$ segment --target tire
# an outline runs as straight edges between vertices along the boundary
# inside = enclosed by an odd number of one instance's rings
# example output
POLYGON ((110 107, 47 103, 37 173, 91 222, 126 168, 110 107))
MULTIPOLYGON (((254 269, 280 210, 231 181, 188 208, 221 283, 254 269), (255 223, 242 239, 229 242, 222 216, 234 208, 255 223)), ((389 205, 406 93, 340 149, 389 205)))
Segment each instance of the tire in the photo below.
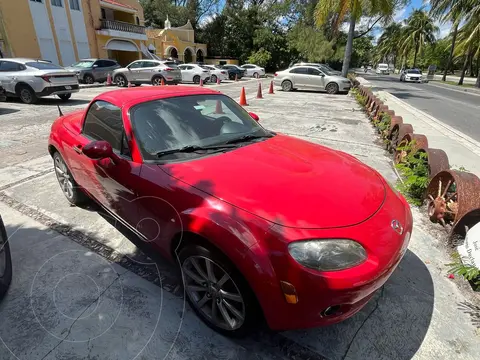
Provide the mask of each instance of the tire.
POLYGON ((5 295, 10 285, 12 278, 12 269, 11 254, 9 246, 8 239, 3 221, 0 215, 0 300, 5 295))
POLYGON ((114 79, 115 84, 120 87, 127 87, 128 83, 128 82, 125 76, 121 74, 117 75, 116 75, 114 79))
POLYGON ((253 77, 258 79, 259 77, 259 75, 256 71, 253 75, 253 77))
POLYGON ((201 79, 199 75, 195 75, 193 78, 193 83, 198 84, 200 83, 200 79, 201 79))
POLYGON ((282 82, 281 86, 283 91, 288 92, 288 91, 292 91, 293 89, 293 85, 291 81, 290 80, 286 80, 282 82))
POLYGON ((79 186, 74 179, 67 165, 62 157, 57 150, 53 155, 54 167, 56 176, 63 194, 71 204, 78 206, 89 202, 88 196, 81 190, 79 186))
MULTIPOLYGON (((152 79, 152 85, 156 86, 160 86, 162 82, 163 77, 161 76, 154 76, 152 79)), ((165 81, 164 79, 164 83, 166 83, 165 81)))
POLYGON ((229 260, 219 251, 196 244, 189 244, 182 248, 178 254, 186 297, 191 307, 205 324, 214 330, 226 336, 235 337, 245 337, 256 324, 259 318, 259 308, 256 298, 246 280, 229 260), (207 263, 211 264, 214 276, 212 281, 208 281, 207 263), (216 305, 216 315, 213 321, 210 315, 214 300, 216 305), (225 310, 232 321, 229 326, 222 314, 225 310), (222 279, 226 274, 228 279, 218 288, 218 279, 222 279), (232 306, 237 313, 243 315, 243 319, 235 316, 231 310, 232 306), (199 265, 204 276, 194 267, 194 261, 199 265), (225 292, 231 296, 236 294, 236 300, 224 296, 225 292), (197 287, 200 291, 192 290, 192 285, 197 287), (199 307, 198 303, 203 301, 204 305, 199 307), (222 294, 218 289, 223 290, 222 294), (194 276, 189 276, 192 272, 194 276))
POLYGON ((229 80, 235 80, 235 74, 229 74, 229 80))
POLYGON ((211 77, 211 81, 212 83, 216 83, 217 81, 217 76, 216 75, 212 75, 211 77))
POLYGON ((37 103, 38 99, 34 91, 30 86, 26 85, 21 85, 18 90, 18 94, 21 100, 26 104, 32 104, 37 103))
POLYGON ((339 92, 339 88, 338 84, 332 82, 332 83, 327 84, 325 88, 327 93, 330 94, 337 94, 339 92))
POLYGON ((71 97, 72 94, 70 93, 66 93, 68 94, 62 94, 58 95, 61 100, 64 101, 68 101, 71 97))
POLYGON ((89 74, 85 74, 87 75, 84 75, 83 82, 86 84, 93 84, 95 81, 93 76, 89 74))

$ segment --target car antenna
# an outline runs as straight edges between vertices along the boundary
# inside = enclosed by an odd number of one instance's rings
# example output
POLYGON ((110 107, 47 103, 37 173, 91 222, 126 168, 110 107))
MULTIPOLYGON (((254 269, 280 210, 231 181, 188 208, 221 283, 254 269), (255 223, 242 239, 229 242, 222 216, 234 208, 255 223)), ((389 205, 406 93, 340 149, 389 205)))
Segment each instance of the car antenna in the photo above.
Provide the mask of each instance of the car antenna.
POLYGON ((58 110, 59 112, 59 116, 63 116, 63 113, 59 105, 57 105, 58 110))

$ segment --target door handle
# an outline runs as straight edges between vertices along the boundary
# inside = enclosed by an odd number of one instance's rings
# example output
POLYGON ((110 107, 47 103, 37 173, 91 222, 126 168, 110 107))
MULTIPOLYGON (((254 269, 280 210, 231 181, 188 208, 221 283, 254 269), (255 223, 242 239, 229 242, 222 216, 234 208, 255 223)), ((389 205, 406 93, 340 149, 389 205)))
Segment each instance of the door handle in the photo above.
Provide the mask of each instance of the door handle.
POLYGON ((82 152, 82 145, 77 145, 72 147, 74 151, 78 153, 79 154, 83 153, 82 152))

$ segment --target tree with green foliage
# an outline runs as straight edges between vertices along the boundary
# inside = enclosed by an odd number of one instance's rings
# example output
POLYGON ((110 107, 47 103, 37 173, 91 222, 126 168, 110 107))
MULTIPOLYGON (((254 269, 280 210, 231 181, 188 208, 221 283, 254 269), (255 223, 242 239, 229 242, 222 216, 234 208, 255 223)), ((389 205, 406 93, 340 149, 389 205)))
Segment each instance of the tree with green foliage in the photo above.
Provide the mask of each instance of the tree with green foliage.
POLYGON ((404 32, 404 38, 401 46, 405 49, 413 49, 414 53, 413 65, 414 69, 417 65, 417 57, 419 53, 421 53, 426 44, 433 44, 435 41, 435 34, 440 30, 435 24, 433 18, 425 11, 421 9, 416 9, 412 13, 406 21, 406 26, 404 32))
POLYGON ((399 44, 403 36, 402 26, 395 22, 385 27, 383 32, 380 36, 377 42, 376 53, 376 59, 379 61, 383 61, 392 62, 395 68, 400 51, 399 44))

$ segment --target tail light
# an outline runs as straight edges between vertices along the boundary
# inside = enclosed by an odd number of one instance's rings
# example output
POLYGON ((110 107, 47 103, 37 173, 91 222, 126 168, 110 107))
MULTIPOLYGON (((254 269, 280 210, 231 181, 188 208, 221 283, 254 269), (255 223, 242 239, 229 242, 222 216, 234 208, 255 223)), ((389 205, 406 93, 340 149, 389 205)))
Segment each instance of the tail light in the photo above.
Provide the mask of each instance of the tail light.
POLYGON ((168 67, 163 70, 168 71, 173 71, 176 69, 170 68, 168 68, 168 67))
POLYGON ((40 76, 44 81, 49 82, 50 82, 50 80, 51 76, 40 76))
POLYGON ((274 76, 278 76, 278 74, 276 73, 274 73, 274 76))
POLYGON ((221 71, 221 74, 226 74, 226 72, 225 71, 221 71))

